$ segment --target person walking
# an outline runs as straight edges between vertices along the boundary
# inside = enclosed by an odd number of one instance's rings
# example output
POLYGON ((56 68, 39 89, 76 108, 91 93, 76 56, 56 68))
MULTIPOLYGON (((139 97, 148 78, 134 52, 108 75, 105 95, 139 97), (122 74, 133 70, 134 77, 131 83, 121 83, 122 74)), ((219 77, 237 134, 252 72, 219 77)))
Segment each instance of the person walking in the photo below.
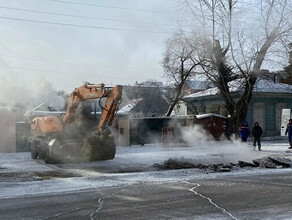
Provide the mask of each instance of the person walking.
POLYGON ((260 127, 258 122, 255 122, 253 127, 252 130, 253 140, 253 144, 254 148, 256 148, 256 144, 258 144, 258 150, 261 151, 261 143, 260 141, 262 133, 262 128, 260 127))
POLYGON ((244 120, 239 127, 239 132, 242 142, 246 142, 248 137, 250 134, 250 129, 246 120, 244 120))
POLYGON ((289 119, 289 124, 288 122, 285 134, 286 136, 288 133, 288 138, 290 146, 289 149, 292 149, 292 119, 289 119))

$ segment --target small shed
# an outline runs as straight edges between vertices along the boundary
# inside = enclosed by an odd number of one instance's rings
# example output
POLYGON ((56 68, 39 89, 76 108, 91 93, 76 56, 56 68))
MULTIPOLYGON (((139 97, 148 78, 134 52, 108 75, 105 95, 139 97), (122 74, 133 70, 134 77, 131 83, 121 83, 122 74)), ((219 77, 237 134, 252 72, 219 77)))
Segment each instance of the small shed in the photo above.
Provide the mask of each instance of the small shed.
MULTIPOLYGON (((196 115, 192 117, 190 116, 185 116, 185 123, 183 124, 179 124, 185 127, 196 125, 199 125, 210 134, 214 137, 215 140, 220 140, 223 136, 227 138, 227 133, 228 119, 222 115, 211 113, 207 114, 196 115)), ((165 143, 174 142, 180 142, 184 141, 182 139, 181 128, 174 123, 172 123, 164 126, 162 130, 162 138, 165 143)))
POLYGON ((208 114, 196 115, 196 118, 194 122, 195 124, 199 124, 208 132, 217 140, 220 140, 221 137, 226 135, 227 133, 227 122, 228 124, 227 118, 221 115, 212 113, 210 113, 208 114))

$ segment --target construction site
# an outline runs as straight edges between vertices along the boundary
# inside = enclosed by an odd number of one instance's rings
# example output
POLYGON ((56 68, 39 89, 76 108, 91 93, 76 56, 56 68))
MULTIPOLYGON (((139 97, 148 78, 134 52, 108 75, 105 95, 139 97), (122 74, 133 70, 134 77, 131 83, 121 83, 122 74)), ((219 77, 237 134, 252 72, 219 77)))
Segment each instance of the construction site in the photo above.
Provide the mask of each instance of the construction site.
POLYGON ((230 0, 226 1, 206 0, 149 0, 145 1, 127 0, 18 0, 8 1, 0 0, 0 50, 0 220, 17 219, 91 219, 127 220, 170 219, 231 219, 235 220, 266 219, 292 219, 292 168, 292 0, 230 0))
MULTIPOLYGON (((125 110, 133 109, 133 101, 121 105, 123 93, 123 86, 107 87, 103 84, 94 84, 86 83, 72 92, 68 97, 64 111, 54 111, 44 103, 21 114, 18 108, 1 108, 1 117, 4 121, 1 125, 0 182, 1 188, 0 199, 14 202, 15 199, 40 196, 44 199, 53 198, 61 194, 71 195, 75 198, 79 198, 78 194, 94 190, 103 191, 114 199, 116 195, 123 194, 120 190, 124 191, 139 185, 146 187, 150 184, 155 188, 163 184, 174 185, 179 184, 183 193, 185 187, 196 195, 208 200, 207 192, 204 196, 194 189, 211 178, 218 181, 233 178, 252 178, 270 175, 287 175, 291 172, 292 160, 292 154, 287 148, 286 137, 272 137, 263 138, 261 152, 252 146, 251 140, 245 144, 232 135, 228 137, 228 122, 226 117, 212 113, 193 116, 187 116, 180 115, 168 117, 151 112, 152 117, 137 117, 137 110, 134 115, 125 110)), ((106 196, 100 198, 96 208, 86 211, 79 208, 70 208, 62 211, 58 209, 38 215, 35 211, 30 210, 27 214, 21 211, 14 212, 13 218, 65 218, 74 216, 80 218, 87 216, 93 219, 108 216, 115 219, 115 211, 109 211, 102 204, 109 202, 106 196)), ((209 206, 217 207, 217 211, 208 210, 204 215, 209 218, 233 215, 244 216, 251 216, 234 211, 223 212, 219 204, 212 201, 209 206)), ((0 214, 6 218, 11 215, 12 207, 0 214)), ((130 220, 142 215, 139 210, 130 220)), ((154 216, 161 216, 157 211, 150 211, 154 216)), ((189 217, 180 211, 176 216, 189 217)), ((138 199, 137 191, 132 199, 138 199)), ((127 216, 123 211, 117 215, 127 216)), ((271 201, 269 196, 262 201, 271 201)), ((220 203, 229 206, 219 199, 220 203)), ((149 198, 153 202, 157 199, 149 198)), ((230 182, 222 184, 227 186, 230 182)))

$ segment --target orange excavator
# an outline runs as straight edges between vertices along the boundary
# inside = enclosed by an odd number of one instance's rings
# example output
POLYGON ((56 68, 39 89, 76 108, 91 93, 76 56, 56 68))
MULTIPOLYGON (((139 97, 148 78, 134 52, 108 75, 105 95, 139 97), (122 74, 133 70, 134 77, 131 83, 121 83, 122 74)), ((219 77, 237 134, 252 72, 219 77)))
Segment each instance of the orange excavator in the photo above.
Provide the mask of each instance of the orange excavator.
POLYGON ((92 161, 112 159, 115 157, 116 148, 113 137, 109 128, 112 124, 112 123, 121 101, 122 91, 122 86, 118 85, 112 88, 111 87, 107 87, 103 84, 94 84, 86 83, 82 86, 75 89, 70 95, 65 115, 63 117, 51 116, 35 117, 31 123, 31 136, 29 140, 31 144, 31 157, 35 159, 39 158, 44 159, 46 163, 55 163, 65 161, 66 157, 75 158, 79 158, 88 161, 92 161), (85 121, 81 113, 80 115, 76 114, 80 101, 98 99, 102 110, 101 116, 98 125, 93 129, 86 125, 78 129, 76 125, 85 121), (106 98, 104 106, 101 105, 101 99, 106 98))

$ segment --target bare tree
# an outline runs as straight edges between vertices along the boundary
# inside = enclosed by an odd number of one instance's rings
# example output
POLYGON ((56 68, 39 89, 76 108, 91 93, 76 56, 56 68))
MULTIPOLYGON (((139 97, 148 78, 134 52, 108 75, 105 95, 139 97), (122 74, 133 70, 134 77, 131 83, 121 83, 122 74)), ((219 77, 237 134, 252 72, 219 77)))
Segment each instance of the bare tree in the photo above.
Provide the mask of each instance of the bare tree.
MULTIPOLYGON (((288 41, 291 36, 291 9, 292 5, 290 0, 264 0, 250 1, 228 0, 224 1, 220 0, 182 0, 184 6, 189 9, 195 22, 195 33, 200 32, 200 37, 195 40, 200 41, 204 52, 199 54, 204 62, 200 64, 206 77, 218 88, 233 122, 236 128, 240 122, 246 118, 249 103, 252 97, 252 92, 257 79, 260 75, 263 64, 275 65, 272 60, 279 62, 279 52, 284 50, 284 46, 288 41), (235 97, 233 91, 241 87, 239 96, 235 97), (274 57, 272 48, 274 48, 278 55, 274 57)), ((189 45, 190 48, 194 48, 194 45, 189 45)))
POLYGON ((288 47, 289 49, 289 65, 285 67, 284 68, 285 73, 286 71, 286 75, 280 78, 280 82, 283 83, 289 84, 292 85, 292 43, 289 43, 288 47))
POLYGON ((136 82, 135 85, 126 88, 125 92, 123 94, 124 98, 126 101, 123 105, 130 104, 134 106, 130 113, 131 113, 131 117, 136 118, 159 116, 160 116, 166 112, 167 108, 167 103, 166 99, 163 95, 163 83, 159 81, 155 80, 148 80, 140 83, 136 82))
POLYGON ((170 100, 171 104, 165 116, 170 116, 175 106, 181 99, 184 95, 182 91, 183 87, 187 80, 196 74, 195 68, 201 64, 200 56, 194 54, 199 52, 195 48, 195 44, 189 43, 190 39, 185 36, 182 32, 177 32, 167 43, 167 47, 164 58, 163 63, 162 62, 164 68, 166 77, 171 80, 173 87, 174 85, 175 92, 173 96, 170 100), (189 46, 192 45, 192 47, 189 46))

